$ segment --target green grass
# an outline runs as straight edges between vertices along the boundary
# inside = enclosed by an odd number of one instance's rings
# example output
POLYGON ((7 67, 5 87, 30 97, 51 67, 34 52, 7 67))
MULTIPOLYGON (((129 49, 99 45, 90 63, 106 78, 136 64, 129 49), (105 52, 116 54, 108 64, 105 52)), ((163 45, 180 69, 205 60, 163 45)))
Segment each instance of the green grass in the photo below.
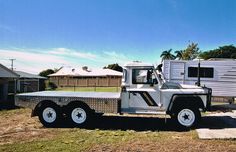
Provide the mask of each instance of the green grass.
POLYGON ((106 131, 95 129, 96 130, 91 130, 79 129, 75 128, 76 129, 56 129, 54 130, 58 131, 58 137, 57 135, 54 139, 44 140, 40 140, 29 142, 18 143, 2 145, 0 147, 0 151, 8 152, 12 151, 25 152, 30 152, 33 150, 37 152, 54 151, 66 151, 70 152, 77 151, 86 151, 95 146, 97 146, 105 144, 111 146, 121 145, 124 143, 135 140, 142 140, 146 141, 153 140, 160 140, 160 139, 165 137, 165 134, 157 132, 139 133, 138 133, 134 131, 124 131, 118 130, 112 131, 110 130, 106 131))
POLYGON ((11 152, 15 151, 20 152, 43 152, 66 151, 70 152, 77 151, 143 151, 232 151, 232 149, 236 149, 236 140, 202 140, 198 139, 196 131, 194 130, 184 132, 172 131, 157 131, 143 131, 127 130, 97 129, 64 128, 41 128, 38 121, 32 121, 29 125, 27 122, 30 118, 27 114, 31 111, 28 109, 15 109, 17 110, 0 111, 0 117, 2 121, 0 121, 0 128, 4 128, 4 126, 7 131, 8 126, 5 126, 3 122, 5 120, 9 120, 9 125, 18 126, 16 119, 20 119, 17 121, 26 121, 22 124, 30 126, 24 126, 27 127, 34 125, 39 126, 32 128, 37 130, 32 130, 26 129, 24 133, 25 137, 16 138, 16 132, 9 132, 5 136, 0 134, 0 141, 4 141, 3 138, 12 138, 11 143, 0 143, 0 152, 11 152), (41 135, 35 138, 32 137, 30 138, 27 136, 36 131, 42 133, 41 135), (9 115, 14 116, 12 117, 8 117, 9 115), (13 117, 18 115, 19 117, 13 117))
POLYGON ((92 92, 90 91, 94 92, 92 91, 99 92, 118 92, 120 91, 120 87, 74 87, 76 88, 72 87, 63 87, 55 89, 58 91, 73 91, 88 92, 92 92))
POLYGON ((79 129, 75 129, 53 129, 58 132, 58 135, 52 139, 38 139, 34 141, 29 142, 25 141, 2 145, 0 147, 0 151, 5 152, 11 152, 15 151, 20 152, 47 152, 62 151, 69 152, 92 151, 152 151, 159 151, 160 148, 163 151, 207 151, 212 148, 215 148, 211 151, 223 151, 217 148, 223 148, 225 144, 231 146, 224 150, 231 150, 235 148, 235 141, 217 140, 201 140, 197 139, 197 136, 195 131, 186 132, 182 133, 170 132, 153 132, 149 131, 145 132, 138 132, 130 130, 126 131, 116 130, 91 130, 79 129))

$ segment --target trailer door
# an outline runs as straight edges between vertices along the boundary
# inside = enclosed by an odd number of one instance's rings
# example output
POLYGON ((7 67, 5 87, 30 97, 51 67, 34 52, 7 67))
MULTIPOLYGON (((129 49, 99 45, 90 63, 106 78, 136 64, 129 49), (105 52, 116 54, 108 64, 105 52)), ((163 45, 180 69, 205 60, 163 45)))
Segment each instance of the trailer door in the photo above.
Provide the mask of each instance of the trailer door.
POLYGON ((172 82, 176 82, 184 84, 185 76, 185 62, 177 61, 171 61, 170 64, 170 81, 172 82))

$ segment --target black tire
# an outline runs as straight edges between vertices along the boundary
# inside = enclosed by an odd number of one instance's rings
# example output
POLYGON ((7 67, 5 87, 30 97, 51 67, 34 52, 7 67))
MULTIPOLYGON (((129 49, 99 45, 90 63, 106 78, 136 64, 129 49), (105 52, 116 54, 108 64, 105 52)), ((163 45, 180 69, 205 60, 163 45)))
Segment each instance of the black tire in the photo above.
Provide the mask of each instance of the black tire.
POLYGON ((198 124, 201 118, 201 114, 199 110, 200 109, 198 109, 194 107, 183 107, 178 109, 177 109, 175 113, 174 113, 172 118, 174 118, 174 120, 178 127, 185 129, 195 128, 198 124))
POLYGON ((81 104, 74 104, 68 107, 67 116, 69 119, 69 120, 73 126, 80 127, 84 127, 88 125, 90 120, 92 116, 92 114, 91 110, 88 106, 81 104))
POLYGON ((58 123, 61 117, 61 115, 60 110, 58 106, 52 103, 49 103, 42 105, 39 110, 38 116, 41 123, 46 127, 53 127, 57 126, 58 123))

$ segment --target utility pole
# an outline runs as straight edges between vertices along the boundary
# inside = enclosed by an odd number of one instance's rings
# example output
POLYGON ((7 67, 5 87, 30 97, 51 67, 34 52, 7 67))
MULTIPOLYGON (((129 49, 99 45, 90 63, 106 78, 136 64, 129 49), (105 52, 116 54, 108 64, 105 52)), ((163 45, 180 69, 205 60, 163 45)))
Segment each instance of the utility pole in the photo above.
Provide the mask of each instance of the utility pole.
POLYGON ((17 60, 15 59, 9 59, 11 62, 11 68, 12 72, 14 68, 14 60, 17 60))

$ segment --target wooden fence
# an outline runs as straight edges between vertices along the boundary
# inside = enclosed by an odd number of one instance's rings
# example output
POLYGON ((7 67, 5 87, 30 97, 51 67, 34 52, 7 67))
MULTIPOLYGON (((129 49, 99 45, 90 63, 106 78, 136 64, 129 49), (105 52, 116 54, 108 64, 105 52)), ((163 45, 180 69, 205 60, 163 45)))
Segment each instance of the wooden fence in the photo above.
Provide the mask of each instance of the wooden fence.
POLYGON ((55 77, 50 77, 49 81, 53 83, 58 87, 95 87, 93 86, 100 87, 120 87, 121 85, 121 81, 122 77, 118 76, 114 76, 100 77, 70 77, 68 76, 64 77, 59 76, 55 77))

